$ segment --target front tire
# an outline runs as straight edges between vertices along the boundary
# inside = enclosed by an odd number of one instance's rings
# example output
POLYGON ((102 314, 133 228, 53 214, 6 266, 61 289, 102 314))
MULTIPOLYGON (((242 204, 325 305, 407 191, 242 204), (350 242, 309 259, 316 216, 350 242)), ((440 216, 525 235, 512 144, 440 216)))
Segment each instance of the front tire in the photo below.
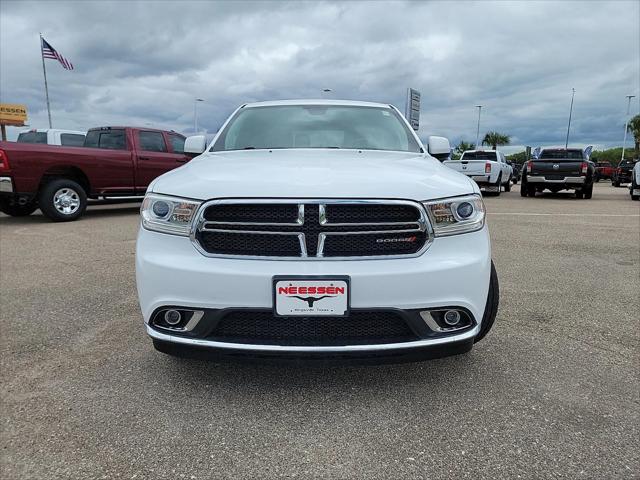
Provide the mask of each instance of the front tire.
POLYGON ((483 339, 489 332, 494 324, 498 309, 499 303, 499 283, 497 273, 493 261, 491 263, 491 269, 489 289, 487 297, 487 301, 483 315, 480 332, 478 334, 473 341, 476 343, 483 339))
POLYGON ((86 193, 82 187, 77 182, 67 179, 55 179, 45 185, 40 192, 39 197, 39 205, 44 215, 51 220, 56 222, 73 221, 80 217, 85 211, 87 204, 87 198, 86 193))
POLYGON ((31 202, 25 205, 20 205, 12 200, 3 198, 4 199, 0 199, 0 211, 5 214, 14 217, 20 217, 27 216, 34 212, 38 208, 36 202, 31 202))

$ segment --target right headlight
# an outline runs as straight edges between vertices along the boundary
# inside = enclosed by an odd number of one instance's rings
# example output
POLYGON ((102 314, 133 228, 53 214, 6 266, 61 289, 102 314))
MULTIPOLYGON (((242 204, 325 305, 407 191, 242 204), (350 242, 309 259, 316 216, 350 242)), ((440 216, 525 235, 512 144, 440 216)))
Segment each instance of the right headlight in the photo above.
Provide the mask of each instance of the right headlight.
POLYGON ((141 207, 142 225, 146 229, 158 232, 184 236, 188 236, 197 210, 201 202, 183 198, 151 193, 145 196, 141 207))
POLYGON ((473 232, 483 228, 485 219, 485 211, 484 204, 480 195, 468 195, 470 196, 455 197, 423 202, 422 203, 426 209, 434 230, 435 236, 445 236, 473 232))

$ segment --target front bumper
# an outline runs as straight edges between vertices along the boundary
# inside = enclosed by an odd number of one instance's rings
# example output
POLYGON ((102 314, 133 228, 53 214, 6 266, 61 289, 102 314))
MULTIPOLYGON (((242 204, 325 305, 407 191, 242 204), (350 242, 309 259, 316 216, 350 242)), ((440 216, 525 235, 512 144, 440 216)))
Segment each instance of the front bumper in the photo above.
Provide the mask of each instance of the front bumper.
POLYGON ((456 349, 468 349, 479 331, 489 288, 491 260, 489 235, 486 226, 477 232, 436 239, 422 256, 410 258, 363 260, 287 261, 244 259, 208 258, 199 253, 189 238, 156 233, 140 228, 137 245, 136 270, 139 299, 147 331, 157 344, 211 351, 215 350, 235 354, 252 353, 274 355, 393 355, 404 352, 446 351, 449 344, 454 354, 456 349), (159 330, 150 325, 151 318, 158 309, 169 306, 179 306, 196 309, 273 309, 273 276, 285 276, 350 276, 351 309, 391 309, 408 310, 456 307, 467 310, 475 321, 473 326, 459 333, 402 342, 347 345, 276 345, 250 341, 237 343, 200 338, 192 338, 159 330))

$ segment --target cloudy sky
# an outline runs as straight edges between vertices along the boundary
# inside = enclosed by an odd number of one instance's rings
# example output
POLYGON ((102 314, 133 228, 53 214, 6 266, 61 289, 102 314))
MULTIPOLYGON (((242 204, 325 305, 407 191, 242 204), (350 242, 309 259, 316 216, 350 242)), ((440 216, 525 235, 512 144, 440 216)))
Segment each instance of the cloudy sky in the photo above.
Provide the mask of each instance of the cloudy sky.
MULTIPOLYGON (((331 98, 369 100, 395 104, 403 111, 406 86, 422 91, 421 138, 434 134, 446 135, 454 142, 475 140, 477 115, 474 104, 484 105, 480 132, 494 129, 512 136, 512 151, 523 145, 564 144, 572 86, 576 89, 571 144, 621 145, 627 94, 640 95, 640 1, 455 2, 309 2, 107 1, 37 2, 2 0, 0 4, 0 102, 27 104, 31 127, 47 127, 38 32, 75 65, 75 71, 66 71, 56 61, 46 60, 54 127, 78 129, 114 124, 163 127, 189 134, 193 132, 193 107, 196 96, 206 100, 199 105, 199 125, 213 133, 238 104, 255 100, 322 97, 322 88, 331 88, 331 98)), ((632 104, 632 114, 639 112, 638 97, 632 104)), ((9 128, 14 139, 18 129, 9 128)))

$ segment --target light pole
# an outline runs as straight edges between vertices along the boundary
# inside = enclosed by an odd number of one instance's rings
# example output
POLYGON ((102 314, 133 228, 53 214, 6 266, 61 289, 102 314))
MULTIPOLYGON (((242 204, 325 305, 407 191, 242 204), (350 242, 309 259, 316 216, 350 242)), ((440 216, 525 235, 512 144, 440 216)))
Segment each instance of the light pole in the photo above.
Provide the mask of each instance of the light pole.
POLYGON ((568 124, 566 139, 565 148, 566 150, 568 147, 569 134, 572 116, 572 110, 574 101, 575 89, 576 88, 572 88, 572 95, 571 99, 570 112, 568 124))
POLYGON ((626 95, 627 100, 628 98, 628 103, 626 117, 624 133, 624 137, 622 149, 621 161, 624 160, 624 155, 625 151, 627 134, 630 109, 630 105, 631 99, 636 97, 633 95, 626 95))
POLYGON ((476 105, 475 108, 478 108, 478 113, 477 130, 476 143, 475 148, 478 149, 479 142, 479 138, 480 122, 482 105, 476 105))
POLYGON ((194 134, 197 134, 198 132, 197 113, 197 106, 198 102, 204 102, 204 99, 199 98, 195 98, 194 101, 194 134))

